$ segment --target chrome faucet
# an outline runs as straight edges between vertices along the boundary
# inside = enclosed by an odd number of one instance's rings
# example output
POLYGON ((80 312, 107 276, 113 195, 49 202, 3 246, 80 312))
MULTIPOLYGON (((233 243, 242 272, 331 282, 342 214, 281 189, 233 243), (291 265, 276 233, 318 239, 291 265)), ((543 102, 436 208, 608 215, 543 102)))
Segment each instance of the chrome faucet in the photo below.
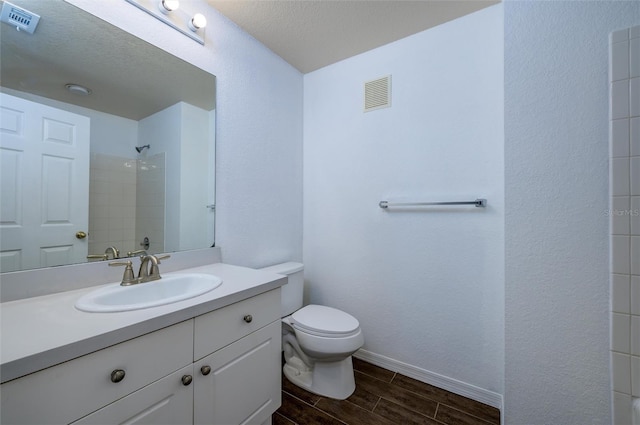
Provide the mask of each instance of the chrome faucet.
POLYGON ((170 258, 170 255, 166 255, 159 257, 152 255, 146 255, 141 257, 141 262, 138 275, 138 279, 139 283, 142 283, 161 279, 158 265, 161 264, 160 260, 170 258), (149 263, 152 265, 149 268, 149 263))
POLYGON ((119 250, 117 249, 113 246, 109 246, 105 251, 106 259, 109 259, 109 254, 113 255, 112 256, 112 259, 119 259, 119 250))
POLYGON ((121 283, 121 286, 129 286, 161 279, 158 266, 161 262, 159 261, 170 257, 170 255, 166 255, 159 257, 152 255, 146 255, 141 257, 141 263, 137 278, 135 277, 132 266, 132 262, 130 260, 118 262, 113 262, 109 263, 109 266, 125 266, 125 269, 121 283), (151 263, 150 270, 149 267, 149 263, 151 263))

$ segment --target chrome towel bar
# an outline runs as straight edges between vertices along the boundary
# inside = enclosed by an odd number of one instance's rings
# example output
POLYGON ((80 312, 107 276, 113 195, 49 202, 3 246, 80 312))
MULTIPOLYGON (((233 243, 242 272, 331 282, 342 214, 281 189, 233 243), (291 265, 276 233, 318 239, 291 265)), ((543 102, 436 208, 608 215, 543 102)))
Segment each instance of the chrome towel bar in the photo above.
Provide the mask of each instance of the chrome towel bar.
POLYGON ((480 198, 473 201, 465 201, 443 202, 416 202, 404 203, 384 201, 379 201, 379 207, 385 209, 390 207, 394 207, 398 206, 403 207, 426 206, 444 206, 467 205, 472 205, 483 208, 487 206, 487 200, 480 198))

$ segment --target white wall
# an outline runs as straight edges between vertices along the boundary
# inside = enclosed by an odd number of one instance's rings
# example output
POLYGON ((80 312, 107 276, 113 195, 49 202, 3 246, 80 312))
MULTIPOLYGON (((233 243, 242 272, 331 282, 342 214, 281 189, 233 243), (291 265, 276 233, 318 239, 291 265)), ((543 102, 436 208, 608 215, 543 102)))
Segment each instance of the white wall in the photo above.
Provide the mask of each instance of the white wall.
POLYGON ((124 29, 141 38, 215 75, 217 96, 216 123, 216 245, 224 247, 223 260, 228 263, 257 267, 287 260, 302 260, 302 106, 302 75, 288 64, 201 0, 187 0, 181 7, 202 11, 208 22, 205 38, 206 45, 202 46, 140 10, 124 2, 117 8, 105 7, 103 2, 92 0, 68 0, 73 4, 124 29))
MULTIPOLYGON (((181 167, 182 103, 177 103, 139 121, 139 145, 149 144, 151 147, 143 152, 142 158, 165 152, 165 181, 156 183, 164 187, 165 200, 164 205, 164 249, 171 252, 179 249, 180 241, 180 210, 181 188, 181 167)), ((150 252, 159 252, 151 234, 147 235, 152 243, 150 252)))
POLYGON ((508 1, 504 3, 505 17, 505 198, 506 202, 505 371, 505 423, 610 424, 608 226, 608 95, 608 32, 640 22, 640 2, 546 2, 508 1))
POLYGON ((364 350, 494 393, 502 393, 503 373, 503 239, 503 7, 498 5, 305 75, 304 82, 304 251, 305 274, 311 302, 336 306, 354 315, 360 321, 365 337, 364 350), (488 199, 488 208, 463 207, 409 211, 384 211, 378 207, 378 201, 402 197, 427 201, 488 199), (392 108, 362 113, 363 82, 392 74, 392 108))
POLYGON ((207 223, 210 216, 215 213, 206 207, 209 197, 210 189, 209 185, 213 186, 213 182, 201 182, 202 169, 208 169, 210 157, 209 148, 213 149, 214 139, 209 136, 209 112, 189 104, 181 102, 181 158, 180 200, 179 204, 180 212, 179 249, 184 250, 205 247, 212 244, 211 233, 208 233, 206 225, 194 226, 193 223, 207 223))

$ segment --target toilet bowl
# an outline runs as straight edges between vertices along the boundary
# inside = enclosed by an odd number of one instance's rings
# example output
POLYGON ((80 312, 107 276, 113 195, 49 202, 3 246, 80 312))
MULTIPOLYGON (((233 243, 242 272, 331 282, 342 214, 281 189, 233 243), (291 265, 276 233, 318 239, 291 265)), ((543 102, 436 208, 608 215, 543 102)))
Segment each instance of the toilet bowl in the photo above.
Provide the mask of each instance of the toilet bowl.
POLYGON ((315 394, 342 400, 347 398, 356 390, 351 355, 363 345, 364 338, 357 319, 345 312, 331 307, 311 304, 302 308, 303 264, 290 262, 261 269, 287 276, 289 281, 281 288, 282 306, 282 345, 285 362, 283 369, 284 375, 290 382, 315 394))

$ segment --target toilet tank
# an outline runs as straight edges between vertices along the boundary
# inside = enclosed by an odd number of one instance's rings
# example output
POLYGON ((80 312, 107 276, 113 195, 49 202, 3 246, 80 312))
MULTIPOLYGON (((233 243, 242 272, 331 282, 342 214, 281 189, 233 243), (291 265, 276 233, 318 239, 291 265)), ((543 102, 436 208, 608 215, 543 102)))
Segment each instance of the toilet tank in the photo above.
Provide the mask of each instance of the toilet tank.
POLYGON ((281 318, 291 314, 302 307, 303 303, 303 288, 304 284, 303 267, 303 263, 291 262, 287 262, 263 268, 261 270, 279 274, 287 276, 287 283, 281 287, 281 318))

